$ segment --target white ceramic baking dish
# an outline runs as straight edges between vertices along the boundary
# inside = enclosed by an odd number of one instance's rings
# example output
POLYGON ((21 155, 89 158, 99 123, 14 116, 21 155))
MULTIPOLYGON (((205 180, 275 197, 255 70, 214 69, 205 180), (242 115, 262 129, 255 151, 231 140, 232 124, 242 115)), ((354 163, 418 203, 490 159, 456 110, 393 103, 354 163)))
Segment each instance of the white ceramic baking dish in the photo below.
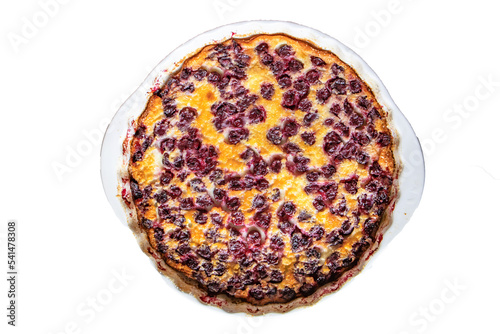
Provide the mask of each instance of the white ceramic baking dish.
MULTIPOLYGON (((126 101, 119 109, 109 125, 104 138, 101 151, 101 175, 104 189, 109 202, 121 222, 132 227, 134 215, 124 205, 119 192, 122 185, 122 177, 126 171, 128 163, 128 157, 124 152, 122 145, 131 128, 131 124, 144 110, 152 90, 163 84, 172 72, 176 71, 182 64, 182 60, 198 51, 203 46, 231 38, 246 37, 260 33, 284 33, 300 39, 304 39, 312 42, 322 48, 333 52, 341 59, 355 69, 359 76, 370 86, 378 101, 388 113, 392 119, 392 130, 399 139, 399 146, 397 154, 403 167, 399 177, 399 197, 394 208, 392 224, 387 229, 378 250, 370 260, 370 264, 381 254, 388 244, 403 228, 407 224, 418 205, 423 191, 425 175, 424 161, 420 143, 411 126, 403 114, 396 105, 378 76, 373 71, 356 53, 334 38, 312 28, 290 22, 276 21, 247 21, 222 26, 198 35, 174 50, 156 66, 141 85, 126 101)), ((137 234, 137 230, 133 228, 140 243, 143 237, 137 234)))

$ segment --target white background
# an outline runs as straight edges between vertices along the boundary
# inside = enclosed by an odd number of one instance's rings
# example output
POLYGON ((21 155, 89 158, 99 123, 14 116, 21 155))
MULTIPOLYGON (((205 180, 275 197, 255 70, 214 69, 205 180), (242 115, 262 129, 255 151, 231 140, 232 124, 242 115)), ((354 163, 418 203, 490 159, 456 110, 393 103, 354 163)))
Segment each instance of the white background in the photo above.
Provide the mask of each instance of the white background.
POLYGON ((399 0, 333 1, 208 0, 190 1, 29 1, 2 1, 0 8, 1 45, 0 80, 1 139, 0 242, 0 328, 11 333, 176 333, 299 333, 317 331, 329 333, 499 333, 499 283, 498 257, 500 168, 499 163, 500 45, 498 35, 500 31, 499 8, 490 0, 462 1, 399 0), (322 300, 317 305, 285 314, 255 318, 229 314, 203 305, 166 284, 137 245, 132 233, 117 220, 103 193, 99 172, 100 136, 114 113, 159 61, 180 44, 202 32, 223 24, 250 19, 288 20, 316 28, 336 38, 359 53, 378 74, 424 144, 428 176, 422 201, 409 224, 391 243, 380 258, 341 291, 322 300), (6 326, 6 223, 15 218, 19 225, 19 268, 18 327, 6 326), (62 174, 53 167, 68 166, 62 174))

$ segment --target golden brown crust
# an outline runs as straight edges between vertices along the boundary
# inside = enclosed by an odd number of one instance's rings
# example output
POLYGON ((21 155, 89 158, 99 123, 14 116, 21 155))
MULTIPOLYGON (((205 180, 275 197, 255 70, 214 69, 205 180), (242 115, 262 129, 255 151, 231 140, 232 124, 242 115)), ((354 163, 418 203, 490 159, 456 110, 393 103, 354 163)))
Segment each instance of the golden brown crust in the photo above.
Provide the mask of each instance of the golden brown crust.
POLYGON ((136 133, 131 141, 129 173, 137 217, 148 240, 142 247, 157 261, 159 269, 172 278, 181 289, 191 293, 203 302, 216 305, 228 311, 242 311, 255 314, 287 311, 295 307, 314 303, 322 296, 337 289, 360 270, 364 262, 377 247, 388 225, 397 193, 398 168, 394 156, 397 141, 388 121, 387 111, 378 103, 370 89, 350 67, 329 51, 322 50, 307 42, 283 35, 256 35, 251 37, 207 46, 185 61, 181 69, 166 86, 154 94, 137 122, 136 133), (253 122, 252 107, 265 111, 265 120, 253 122), (276 172, 272 166, 277 157, 284 157, 283 168, 276 172), (281 137, 280 144, 269 135, 278 125, 281 137), (224 200, 218 200, 213 187, 226 191, 224 200), (265 200, 264 208, 255 208, 257 198, 265 200), (266 96, 264 85, 273 87, 271 96, 266 96), (219 170, 226 176, 222 180, 212 176, 219 170), (231 139, 231 131, 244 135, 236 140, 231 139), (233 210, 229 202, 238 197, 238 206, 233 210), (234 125, 239 113, 245 124, 234 125), (249 147, 253 152, 250 158, 244 157, 249 147), (256 172, 260 163, 265 164, 264 171, 256 172), (235 110, 227 110, 223 103, 231 104, 235 110), (261 43, 267 43, 267 51, 260 50, 261 43), (200 76, 203 69, 213 77, 200 76), (273 196, 276 188, 280 190, 280 197, 273 196), (290 85, 282 85, 285 75, 290 85), (315 134, 312 142, 306 134, 315 134), (304 97, 303 82, 308 86, 304 97), (264 58, 271 54, 271 64, 264 58), (275 246, 278 239, 284 247, 275 246), (189 122, 181 121, 189 114, 189 122), (271 218, 262 220, 262 213, 271 218), (182 192, 176 195, 175 186, 182 192), (213 218, 216 213, 222 222, 213 218), (271 254, 279 254, 277 261, 271 254), (192 197, 193 203, 185 202, 192 197))

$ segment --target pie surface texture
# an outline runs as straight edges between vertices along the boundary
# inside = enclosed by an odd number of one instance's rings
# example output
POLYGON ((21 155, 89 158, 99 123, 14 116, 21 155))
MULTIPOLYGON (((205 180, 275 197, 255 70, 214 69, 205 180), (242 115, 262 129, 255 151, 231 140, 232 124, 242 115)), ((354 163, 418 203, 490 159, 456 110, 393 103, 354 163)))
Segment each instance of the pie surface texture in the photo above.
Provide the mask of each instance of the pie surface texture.
POLYGON ((186 288, 204 302, 223 303, 226 310, 242 310, 235 305, 246 305, 256 313, 292 309, 283 305, 301 305, 313 303, 325 293, 339 288, 348 274, 355 274, 365 260, 378 246, 379 238, 389 223, 397 192, 398 166, 394 157, 397 143, 387 112, 376 100, 372 92, 352 68, 333 54, 305 41, 280 34, 272 35, 261 34, 241 39, 230 39, 218 44, 208 45, 184 61, 180 70, 172 74, 164 86, 153 92, 145 110, 135 123, 134 133, 129 143, 130 158, 128 167, 130 194, 139 227, 148 242, 149 252, 168 267, 167 271, 184 280, 186 288))

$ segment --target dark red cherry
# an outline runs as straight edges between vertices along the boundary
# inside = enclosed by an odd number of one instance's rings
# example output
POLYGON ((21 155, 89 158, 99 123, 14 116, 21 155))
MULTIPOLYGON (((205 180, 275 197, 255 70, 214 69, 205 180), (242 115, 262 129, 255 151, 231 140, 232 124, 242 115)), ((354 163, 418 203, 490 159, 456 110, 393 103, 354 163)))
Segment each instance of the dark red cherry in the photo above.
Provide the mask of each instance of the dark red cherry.
POLYGON ((340 229, 340 233, 345 236, 349 235, 353 232, 354 228, 354 225, 352 224, 347 220, 343 222, 340 229))
POLYGON ((248 118, 250 122, 250 124, 254 124, 264 122, 266 118, 266 113, 265 109, 261 106, 259 106, 251 109, 248 113, 248 118))
POLYGON ((143 227, 147 229, 152 228, 153 224, 153 221, 145 218, 143 218, 141 223, 143 227))
POLYGON ((194 207, 194 201, 192 197, 187 197, 189 198, 182 198, 179 202, 179 208, 183 210, 192 210, 194 207))
POLYGON ((298 109, 304 112, 308 112, 311 110, 312 106, 312 102, 310 101, 306 98, 300 100, 297 106, 298 109))
POLYGON ((353 132, 352 138, 358 145, 363 146, 364 146, 370 143, 370 139, 365 133, 361 132, 355 132, 354 134, 353 132))
POLYGON ((330 211, 331 213, 336 215, 343 216, 345 215, 348 209, 347 208, 346 201, 344 197, 342 200, 340 200, 336 207, 330 209, 330 211))
POLYGON ((166 170, 161 174, 160 179, 160 184, 165 185, 169 184, 172 180, 174 178, 174 174, 170 171, 168 170, 166 170))
POLYGON ((215 188, 213 192, 214 196, 214 199, 219 202, 224 200, 226 198, 227 194, 228 193, 224 190, 219 188, 215 188))
POLYGON ((311 84, 315 84, 319 79, 321 75, 321 74, 318 70, 314 69, 312 69, 307 72, 305 76, 306 80, 311 84))
POLYGON ((229 248, 228 246, 229 251, 234 257, 239 258, 243 257, 245 255, 246 249, 244 243, 238 240, 230 240, 229 243, 229 248))
POLYGON ((196 80, 200 81, 204 79, 207 75, 207 71, 204 69, 200 68, 194 72, 193 75, 196 80))
POLYGON ((196 200, 196 205, 198 208, 199 209, 208 211, 212 208, 214 203, 213 202, 212 198, 207 194, 205 194, 205 195, 197 197, 196 200))
POLYGON ((284 203, 283 204, 278 210, 277 213, 278 217, 283 218, 288 218, 294 215, 296 211, 296 207, 294 203, 290 201, 288 201, 284 203))
POLYGON ((359 96, 356 101, 358 106, 359 106, 363 109, 367 110, 371 107, 372 103, 366 96, 359 96))
POLYGON ((248 175, 248 173, 240 182, 241 186, 242 184, 243 189, 250 190, 256 186, 256 180, 252 175, 248 175))
POLYGON ((282 74, 277 80, 279 86, 283 89, 283 88, 287 88, 291 86, 292 85, 292 81, 289 75, 285 74, 282 74))
POLYGON ((317 91, 316 97, 319 103, 321 104, 325 104, 331 95, 331 91, 326 88, 321 88, 321 89, 317 91))
POLYGON ((308 247, 311 241, 309 237, 306 235, 297 230, 291 234, 291 247, 293 252, 297 252, 302 250, 303 249, 308 247))
POLYGON ((272 191, 272 193, 270 197, 273 202, 274 202, 278 201, 281 197, 281 193, 280 189, 276 188, 275 187, 272 191))
POLYGON ((387 133, 380 132, 377 138, 377 142, 380 146, 385 147, 390 145, 391 143, 391 136, 387 133))
POLYGON ((339 122, 334 125, 334 129, 340 134, 344 137, 349 137, 350 130, 343 122, 339 122))
POLYGON ((329 113, 335 114, 333 115, 339 116, 340 112, 342 111, 342 107, 338 104, 334 103, 331 107, 329 111, 331 112, 329 113))
POLYGON ((244 185, 243 181, 238 178, 236 179, 230 179, 228 182, 228 189, 231 190, 240 191, 244 189, 245 187, 245 183, 244 185))
POLYGON ((269 129, 266 135, 266 137, 269 141, 275 145, 280 145, 283 139, 283 135, 280 127, 274 127, 270 129, 269 129))
POLYGON ((180 188, 176 186, 171 186, 168 193, 169 193, 170 196, 175 199, 176 198, 180 196, 181 196, 182 192, 181 188, 180 188))
POLYGON ((265 294, 262 288, 263 287, 257 286, 255 287, 250 289, 249 291, 249 295, 255 299, 258 300, 262 300, 265 296, 265 294))
POLYGON ((372 198, 367 196, 367 194, 362 194, 362 195, 358 197, 358 207, 362 212, 367 213, 370 211, 373 206, 373 200, 372 198))
POLYGON ((133 199, 141 199, 143 196, 143 194, 137 182, 138 181, 136 181, 132 179, 130 182, 130 187, 133 199))
POLYGON ((203 182, 200 178, 193 178, 195 179, 191 179, 189 183, 190 188, 195 192, 205 192, 206 190, 205 184, 203 182))
POLYGON ((221 227, 223 223, 223 220, 222 216, 218 213, 212 213, 211 215, 210 213, 211 222, 215 225, 221 227))
POLYGON ((332 93, 340 95, 345 95, 346 93, 346 89, 347 87, 345 79, 341 78, 334 78, 336 79, 331 79, 326 82, 326 86, 332 93))
POLYGON ((299 124, 293 119, 288 119, 284 121, 283 126, 282 132, 285 137, 291 137, 297 134, 299 129, 299 124))
POLYGON ((209 246, 207 245, 201 245, 199 246, 201 247, 197 248, 196 253, 201 257, 207 260, 211 260, 212 256, 212 253, 209 246))
POLYGON ((170 124, 165 121, 167 120, 163 120, 155 124, 154 131, 155 136, 162 136, 166 134, 167 129, 169 125, 170 124))
POLYGON ((166 191, 162 190, 161 190, 154 196, 156 200, 159 204, 161 204, 165 203, 168 199, 168 195, 166 191))
POLYGON ((326 242, 332 245, 332 246, 336 246, 342 244, 344 240, 343 236, 341 235, 340 234, 339 230, 334 230, 326 236, 326 242))
POLYGON ((316 120, 319 117, 317 113, 308 112, 304 117, 303 121, 304 125, 308 127, 311 126, 312 122, 316 120))
POLYGON ((281 57, 287 57, 293 55, 294 51, 292 47, 286 43, 275 50, 277 54, 281 57))
POLYGON ((281 159, 273 159, 270 165, 270 170, 275 173, 279 173, 281 171, 282 165, 281 159))
POLYGON ((321 186, 320 190, 324 195, 326 200, 331 201, 332 201, 335 199, 337 192, 338 187, 336 183, 334 182, 328 182, 330 183, 326 183, 321 186))
POLYGON ((268 169, 268 164, 263 159, 259 157, 258 159, 253 159, 255 160, 251 162, 251 169, 254 175, 257 176, 265 176, 268 172, 267 167, 268 169))
POLYGON ((336 170, 335 166, 334 166, 330 164, 323 166, 321 169, 325 178, 331 178, 336 171, 336 170))
POLYGON ((251 105, 256 102, 259 97, 255 94, 248 94, 250 95, 245 95, 240 98, 237 102, 236 104, 239 110, 239 112, 243 112, 251 105))
POLYGON ((190 82, 188 82, 181 85, 181 91, 186 92, 193 93, 195 89, 194 84, 190 82))
POLYGON ((346 99, 344 102, 343 106, 345 114, 350 115, 354 110, 354 108, 350 102, 346 99))
POLYGON ((316 171, 312 171, 308 173, 307 172, 306 179, 310 182, 315 182, 319 179, 320 175, 320 173, 316 171))
POLYGON ((264 52, 260 54, 260 59, 263 64, 267 66, 272 65, 274 60, 273 56, 266 52, 264 52))
POLYGON ((206 224, 208 219, 207 215, 201 212, 197 212, 197 214, 195 216, 195 222, 201 225, 206 224))
POLYGON ((244 128, 241 128, 237 129, 233 129, 229 130, 227 137, 227 142, 230 144, 235 145, 244 140, 248 138, 249 133, 248 129, 244 128))
POLYGON ((377 194, 376 199, 375 197, 375 202, 379 205, 387 204, 389 202, 389 198, 388 191, 383 189, 380 189, 377 194))
POLYGON ((260 227, 265 229, 269 228, 271 220, 271 213, 259 212, 252 217, 254 218, 252 218, 256 225, 260 227))
POLYGON ((265 196, 259 194, 255 196, 252 203, 252 208, 256 209, 260 209, 264 207, 266 204, 266 200, 265 196))
POLYGON ((350 139, 350 141, 344 144, 339 153, 342 157, 346 159, 350 159, 355 157, 358 149, 357 145, 352 141, 350 139))
POLYGON ((135 137, 139 139, 143 139, 145 137, 146 133, 146 127, 142 125, 136 129, 136 130, 134 134, 134 138, 135 137))
POLYGON ((310 163, 310 159, 304 156, 300 155, 297 155, 293 157, 292 162, 287 162, 287 167, 292 173, 299 174, 306 172, 309 169, 308 164, 310 163))
POLYGON ((240 53, 235 56, 235 62, 238 67, 243 68, 247 67, 250 63, 250 57, 247 55, 243 53, 240 53))
POLYGON ((229 223, 235 226, 240 226, 244 225, 245 219, 245 217, 242 212, 238 211, 231 213, 228 220, 229 223))
POLYGON ((316 184, 309 184, 305 186, 304 191, 308 194, 312 194, 316 193, 320 190, 320 186, 316 184))
POLYGON ((349 82, 349 86, 351 93, 357 93, 361 92, 362 88, 361 84, 359 80, 352 80, 349 82))
POLYGON ((284 152, 288 154, 297 153, 302 151, 298 145, 294 143, 290 142, 289 142, 282 146, 284 152))
POLYGON ((269 188, 269 181, 268 181, 264 178, 262 177, 258 179, 257 178, 256 185, 257 190, 262 191, 263 191, 268 188, 269 188))
POLYGON ((273 283, 279 283, 283 281, 284 277, 280 270, 272 270, 270 276, 270 282, 273 283))
POLYGON ((168 152, 169 152, 175 149, 176 141, 176 139, 174 138, 167 138, 160 142, 160 150, 163 152, 167 151, 168 152))
POLYGON ((135 152, 132 157, 132 160, 135 164, 135 162, 140 161, 143 159, 143 152, 139 150, 135 152))
POLYGON ((326 207, 326 205, 322 197, 318 196, 313 201, 313 205, 317 211, 321 211, 325 209, 326 207))
POLYGON ((273 95, 275 91, 273 85, 270 83, 263 83, 262 82, 260 91, 263 98, 267 100, 271 100, 273 95))
POLYGON ((332 64, 331 68, 332 74, 336 76, 342 72, 344 72, 344 68, 341 66, 335 63, 333 64, 332 64))
POLYGON ((256 230, 255 230, 248 232, 246 239, 249 246, 257 246, 261 244, 261 237, 260 233, 256 230))
POLYGON ((326 65, 326 63, 322 58, 314 56, 310 56, 311 61, 313 65, 317 66, 321 66, 319 67, 326 65))
POLYGON ((239 198, 237 197, 232 197, 228 199, 227 198, 226 204, 227 208, 231 211, 235 211, 240 207, 241 203, 239 198))
POLYGON ((170 118, 174 116, 177 112, 177 109, 175 103, 170 101, 168 102, 163 104, 163 108, 165 117, 170 118))
POLYGON ((231 121, 231 123, 232 127, 237 128, 242 128, 245 124, 245 119, 241 116, 237 116, 239 117, 234 117, 231 121))
POLYGON ((281 105, 285 108, 290 109, 292 110, 296 108, 298 101, 300 97, 296 91, 292 89, 287 91, 283 94, 281 105))
POLYGON ((255 51, 260 54, 260 53, 264 52, 268 52, 269 46, 267 43, 263 42, 261 43, 255 47, 255 51))
POLYGON ((304 64, 300 61, 297 59, 291 59, 288 64, 286 69, 292 73, 301 71, 304 67, 304 64))
POLYGON ((219 73, 215 72, 210 72, 208 75, 208 82, 215 85, 219 83, 221 79, 221 75, 219 73))
POLYGON ((367 218, 364 223, 363 226, 363 231, 365 235, 372 235, 374 231, 378 228, 379 223, 380 222, 372 218, 367 218))
POLYGON ((291 288, 287 286, 286 287, 281 290, 280 289, 280 294, 285 301, 288 301, 294 299, 296 296, 296 291, 291 288))
POLYGON ((254 150, 250 148, 247 148, 241 155, 240 153, 240 158, 242 158, 244 160, 248 160, 254 157, 255 153, 256 154, 254 150))
POLYGON ((360 114, 356 112, 353 112, 350 117, 349 122, 350 125, 355 127, 358 128, 364 125, 365 121, 363 116, 360 114))
POLYGON ((315 137, 315 133, 313 132, 305 132, 301 134, 301 137, 305 144, 310 145, 310 146, 314 144, 316 140, 315 137))
POLYGON ((285 64, 283 61, 279 60, 277 60, 270 64, 269 66, 274 75, 277 76, 281 75, 285 70, 285 64))
POLYGON ((375 177, 381 176, 383 172, 381 167, 377 160, 376 162, 375 160, 369 170, 370 174, 371 175, 375 177))
POLYGON ((307 96, 309 92, 310 88, 310 84, 303 78, 301 77, 297 79, 293 84, 294 89, 297 91, 297 95, 301 98, 303 98, 307 96))
POLYGON ((314 225, 309 231, 310 236, 316 240, 319 240, 324 236, 325 232, 324 228, 318 225, 314 225))
POLYGON ((309 221, 312 217, 312 215, 306 211, 304 210, 302 211, 301 211, 297 217, 297 220, 300 222, 304 222, 309 221))
POLYGON ((354 195, 357 193, 358 189, 357 182, 358 184, 358 180, 357 178, 354 178, 344 181, 344 187, 347 192, 354 195))
POLYGON ((271 250, 276 251, 280 251, 284 249, 285 245, 285 244, 282 238, 277 235, 273 235, 270 240, 270 246, 271 250))

